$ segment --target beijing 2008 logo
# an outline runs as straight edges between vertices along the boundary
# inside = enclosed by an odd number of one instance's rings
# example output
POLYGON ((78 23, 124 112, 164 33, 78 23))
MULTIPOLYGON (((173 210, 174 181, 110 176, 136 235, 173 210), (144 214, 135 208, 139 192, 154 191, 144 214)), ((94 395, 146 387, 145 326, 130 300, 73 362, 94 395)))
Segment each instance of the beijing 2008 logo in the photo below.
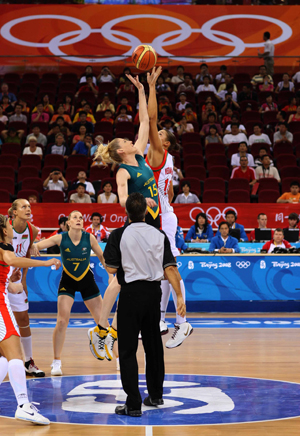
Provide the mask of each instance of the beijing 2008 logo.
MULTIPOLYGON (((123 30, 127 28, 123 23, 127 21, 144 19, 151 20, 159 20, 173 23, 176 29, 157 36, 149 43, 154 47, 159 56, 167 57, 172 56, 172 60, 181 62, 198 63, 202 61, 208 62, 218 62, 228 60, 232 57, 241 55, 246 48, 255 48, 263 47, 263 43, 245 43, 239 36, 223 31, 213 29, 214 25, 229 20, 243 19, 263 21, 277 25, 282 31, 280 36, 272 41, 275 45, 286 41, 292 36, 292 30, 290 26, 282 21, 275 18, 263 15, 245 14, 237 14, 220 16, 207 21, 201 28, 193 28, 185 21, 174 16, 151 14, 141 14, 121 16, 107 22, 100 28, 92 29, 88 23, 80 19, 65 15, 44 14, 46 15, 32 15, 14 19, 3 25, 1 29, 1 36, 9 42, 23 47, 48 48, 49 52, 56 56, 67 56, 60 48, 84 41, 92 34, 98 33, 102 35, 104 39, 121 47, 125 47, 124 52, 121 56, 87 58, 78 56, 69 56, 68 61, 79 63, 104 63, 122 61, 125 57, 130 57, 135 47, 143 42, 136 36, 123 30), (13 37, 12 30, 15 26, 25 22, 44 19, 53 20, 63 20, 77 25, 80 29, 56 35, 48 42, 32 42, 13 37), (195 57, 174 56, 171 52, 167 51, 167 47, 172 46, 174 50, 178 43, 183 50, 182 43, 186 41, 188 45, 188 38, 193 34, 202 34, 207 39, 223 46, 233 47, 233 50, 224 57, 220 56, 206 59, 195 57), (121 31, 113 28, 118 25, 124 26, 121 31)), ((44 41, 47 35, 41 35, 40 41, 44 41)))

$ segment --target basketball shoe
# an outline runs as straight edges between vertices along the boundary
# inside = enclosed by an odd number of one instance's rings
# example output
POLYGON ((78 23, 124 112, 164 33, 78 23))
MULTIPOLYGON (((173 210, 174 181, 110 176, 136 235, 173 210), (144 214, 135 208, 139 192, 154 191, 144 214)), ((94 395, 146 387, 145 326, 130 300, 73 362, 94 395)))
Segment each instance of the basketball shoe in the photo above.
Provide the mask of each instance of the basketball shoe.
POLYGON ((107 360, 111 361, 113 358, 113 348, 114 344, 117 339, 117 332, 113 327, 109 327, 107 336, 105 342, 105 356, 107 360))
POLYGON ((169 331, 168 327, 166 322, 162 320, 160 320, 160 329, 161 335, 164 335, 168 333, 169 331))
POLYGON ((53 361, 51 365, 51 376, 61 376, 63 375, 61 367, 61 361, 59 360, 53 360, 53 361))
POLYGON ((15 418, 18 420, 28 421, 35 424, 40 425, 49 425, 50 423, 49 419, 48 419, 40 414, 37 408, 31 403, 25 403, 24 405, 20 406, 18 406, 16 411, 15 414, 15 418))
POLYGON ((108 330, 106 329, 101 329, 100 330, 98 326, 95 327, 88 330, 88 335, 90 342, 89 346, 93 356, 99 360, 104 360, 105 356, 105 341, 108 334, 108 330))
POLYGON ((45 373, 36 366, 34 361, 31 357, 30 360, 26 362, 25 363, 25 370, 27 375, 29 375, 37 377, 45 377, 45 373))
POLYGON ((190 335, 192 334, 193 330, 192 326, 187 322, 185 322, 181 324, 174 324, 175 329, 171 337, 166 343, 166 348, 174 348, 180 346, 185 339, 190 335))

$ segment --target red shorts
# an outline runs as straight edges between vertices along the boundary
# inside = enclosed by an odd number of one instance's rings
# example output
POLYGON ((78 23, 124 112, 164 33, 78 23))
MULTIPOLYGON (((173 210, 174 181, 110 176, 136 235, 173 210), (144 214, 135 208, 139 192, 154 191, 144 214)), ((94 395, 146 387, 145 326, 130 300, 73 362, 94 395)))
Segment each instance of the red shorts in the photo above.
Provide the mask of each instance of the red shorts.
POLYGON ((20 336, 18 326, 11 308, 9 302, 8 298, 6 294, 2 294, 1 296, 0 294, 0 342, 9 338, 9 337, 13 335, 20 336))

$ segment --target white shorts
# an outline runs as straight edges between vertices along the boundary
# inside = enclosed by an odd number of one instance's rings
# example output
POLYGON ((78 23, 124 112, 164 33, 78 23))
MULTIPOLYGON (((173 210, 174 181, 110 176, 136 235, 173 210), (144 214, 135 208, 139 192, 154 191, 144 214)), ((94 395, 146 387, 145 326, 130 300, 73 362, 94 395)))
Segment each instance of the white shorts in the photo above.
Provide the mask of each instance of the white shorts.
POLYGON ((169 240, 171 246, 171 250, 174 257, 176 257, 179 255, 179 251, 176 246, 175 239, 176 234, 177 230, 177 224, 178 222, 177 217, 174 212, 167 212, 169 213, 162 214, 161 217, 161 223, 162 229, 166 234, 169 240))
POLYGON ((21 312, 28 311, 29 307, 28 300, 28 298, 24 290, 23 291, 23 292, 19 294, 16 294, 8 293, 8 296, 11 308, 13 312, 21 312))

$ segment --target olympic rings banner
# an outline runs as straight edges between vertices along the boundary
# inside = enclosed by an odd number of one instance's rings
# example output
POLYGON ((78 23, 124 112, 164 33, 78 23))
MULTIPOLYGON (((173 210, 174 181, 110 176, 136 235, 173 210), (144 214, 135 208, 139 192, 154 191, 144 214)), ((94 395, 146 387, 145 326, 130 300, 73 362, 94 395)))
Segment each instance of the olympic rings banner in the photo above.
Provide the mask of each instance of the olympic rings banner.
MULTIPOLYGON (((58 56, 60 66, 79 66, 83 64, 107 65, 131 65, 131 55, 135 47, 142 43, 150 43, 160 56, 159 63, 173 65, 180 63, 188 65, 196 65, 204 61, 213 64, 232 64, 235 56, 255 56, 256 58, 239 57, 238 65, 258 65, 262 62, 257 56, 257 49, 263 50, 262 34, 268 29, 275 47, 275 56, 299 56, 300 36, 300 7, 296 6, 211 6, 141 6, 123 5, 119 6, 101 5, 1 5, 0 28, 1 65, 9 66, 21 65, 22 61, 12 56, 58 56), (217 58, 206 57, 213 55, 217 58), (169 55, 173 58, 168 61, 169 55)), ((26 65, 57 65, 57 59, 50 57, 33 57, 26 60, 26 65)), ((275 65, 291 65, 298 66, 297 59, 275 59, 275 65)))
MULTIPOLYGON (((268 226, 271 228, 284 227, 288 226, 288 215, 292 212, 300 213, 300 205, 284 204, 251 204, 251 210, 249 213, 249 204, 206 204, 194 204, 180 205, 174 204, 174 211, 178 218, 179 224, 182 228, 188 229, 194 224, 197 214, 201 212, 205 212, 213 228, 216 228, 221 221, 225 220, 225 214, 230 208, 236 212, 238 217, 237 221, 246 228, 253 228, 257 226, 257 215, 260 213, 266 213, 268 217, 268 226)), ((74 204, 33 204, 31 222, 35 225, 43 229, 58 228, 58 219, 62 216, 67 216, 77 207, 83 215, 85 227, 90 223, 90 217, 93 212, 100 212, 104 218, 104 225, 109 228, 121 227, 124 223, 126 219, 125 210, 120 205, 116 204, 109 205, 105 204, 79 204, 75 206, 74 204)), ((0 214, 7 215, 7 211, 11 205, 9 204, 0 204, 0 214)))

